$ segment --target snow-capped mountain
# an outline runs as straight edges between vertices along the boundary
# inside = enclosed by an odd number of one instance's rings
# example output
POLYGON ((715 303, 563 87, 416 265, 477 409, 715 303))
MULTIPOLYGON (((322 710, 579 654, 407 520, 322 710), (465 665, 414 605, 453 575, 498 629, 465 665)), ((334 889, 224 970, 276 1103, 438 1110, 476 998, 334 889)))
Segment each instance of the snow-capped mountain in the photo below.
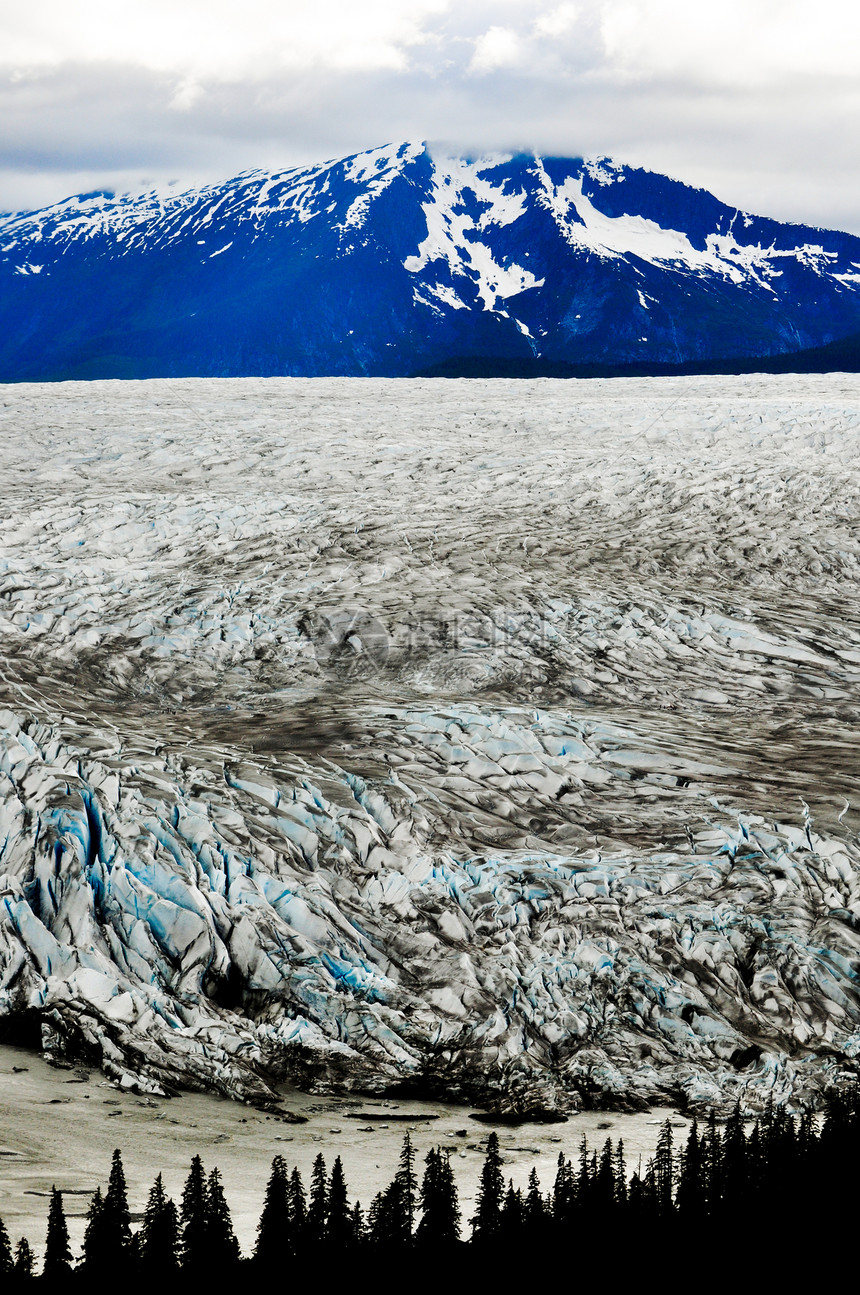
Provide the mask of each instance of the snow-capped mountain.
POLYGON ((193 375, 407 375, 477 356, 516 363, 646 365, 777 355, 822 345, 860 330, 860 238, 755 217, 673 180, 611 161, 497 155, 473 161, 435 155, 423 144, 400 143, 322 165, 275 172, 250 171, 224 184, 167 195, 88 194, 33 213, 0 217, 0 380, 193 375))

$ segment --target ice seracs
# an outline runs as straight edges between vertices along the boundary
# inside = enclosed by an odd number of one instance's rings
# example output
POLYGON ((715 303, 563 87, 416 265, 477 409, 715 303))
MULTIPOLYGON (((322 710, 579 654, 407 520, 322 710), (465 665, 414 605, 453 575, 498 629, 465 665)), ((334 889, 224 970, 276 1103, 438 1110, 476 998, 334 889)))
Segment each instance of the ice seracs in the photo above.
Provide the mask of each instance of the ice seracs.
POLYGON ((692 1106, 810 1100, 855 1063, 860 1017, 856 973, 860 872, 852 772, 860 642, 854 595, 860 563, 855 521, 860 472, 858 379, 847 378, 505 383, 258 380, 5 386, 0 394, 0 485, 5 503, 0 569, 0 1015, 55 1055, 85 1053, 121 1082, 151 1090, 200 1085, 265 1102, 276 1079, 381 1091, 398 1085, 513 1107, 686 1100, 692 1106))

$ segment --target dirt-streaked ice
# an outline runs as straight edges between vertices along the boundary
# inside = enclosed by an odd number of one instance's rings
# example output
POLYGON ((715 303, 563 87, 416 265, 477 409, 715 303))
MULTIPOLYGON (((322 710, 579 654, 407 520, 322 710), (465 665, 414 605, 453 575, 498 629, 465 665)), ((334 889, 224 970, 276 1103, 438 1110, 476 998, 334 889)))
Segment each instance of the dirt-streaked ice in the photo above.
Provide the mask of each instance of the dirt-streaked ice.
POLYGON ((0 391, 2 527, 0 546, 0 1011, 37 1024, 49 1051, 84 1050, 129 1087, 204 1086, 260 1099, 284 1075, 318 1087, 415 1090, 532 1106, 801 1098, 853 1065, 860 1043, 860 860, 855 809, 860 620, 857 610, 860 379, 836 377, 520 382, 216 380, 4 386, 0 391))

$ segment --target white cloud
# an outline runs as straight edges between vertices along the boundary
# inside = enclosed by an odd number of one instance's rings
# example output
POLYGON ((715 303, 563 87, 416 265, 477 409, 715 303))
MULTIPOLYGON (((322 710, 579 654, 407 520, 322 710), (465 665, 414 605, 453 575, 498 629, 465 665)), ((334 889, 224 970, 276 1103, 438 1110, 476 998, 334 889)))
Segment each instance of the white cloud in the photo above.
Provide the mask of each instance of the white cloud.
POLYGON ((516 32, 507 27, 493 26, 477 38, 469 68, 470 72, 488 72, 515 65, 520 59, 520 41, 516 32))
POLYGON ((180 111, 189 111, 200 99, 205 92, 203 85, 194 76, 187 76, 180 81, 169 101, 168 107, 180 111))
POLYGON ((5 0, 0 7, 0 65, 42 67, 80 60, 126 62, 157 71, 171 71, 218 79, 257 76, 279 68, 302 68, 316 65, 347 69, 403 68, 409 48, 425 42, 427 20, 446 11, 449 0, 313 0, 244 0, 240 6, 233 0, 122 0, 34 0, 14 8, 5 0))
POLYGON ((534 29, 537 35, 550 38, 560 36, 569 30, 574 25, 580 12, 578 7, 569 3, 562 3, 555 8, 540 14, 534 25, 534 29))
POLYGON ((716 84, 766 83, 798 76, 857 76, 860 41, 860 9, 841 0, 734 0, 720 0, 719 4, 692 3, 688 0, 604 0, 599 6, 608 66, 636 76, 675 75, 716 84))
POLYGON ((38 205, 86 188, 122 188, 146 178, 187 182, 222 178, 249 167, 323 160, 394 139, 430 138, 467 151, 529 149, 566 154, 605 152, 711 189, 719 197, 763 214, 860 231, 860 102, 855 67, 860 34, 860 11, 833 0, 720 0, 720 5, 675 0, 416 0, 244 0, 115 0, 0 0, 0 209, 38 205))

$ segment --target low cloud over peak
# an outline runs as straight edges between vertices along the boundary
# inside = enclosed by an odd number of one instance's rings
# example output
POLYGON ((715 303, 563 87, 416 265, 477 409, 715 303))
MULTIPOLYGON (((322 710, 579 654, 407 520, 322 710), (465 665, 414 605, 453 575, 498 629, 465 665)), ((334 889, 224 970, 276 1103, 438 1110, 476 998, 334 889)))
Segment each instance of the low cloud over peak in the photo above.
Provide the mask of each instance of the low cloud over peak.
POLYGON ((553 153, 609 153, 712 189, 727 201, 785 219, 860 230, 857 103, 852 65, 860 19, 835 0, 808 4, 727 0, 716 10, 675 0, 518 0, 452 5, 445 0, 372 0, 359 6, 328 0, 313 5, 251 0, 241 10, 220 0, 128 0, 120 20, 108 0, 85 0, 71 8, 54 0, 36 0, 5 19, 0 44, 0 209, 34 207, 87 187, 120 188, 146 180, 218 178, 253 165, 280 165, 336 156, 394 138, 441 138, 463 148, 529 148, 553 153))

